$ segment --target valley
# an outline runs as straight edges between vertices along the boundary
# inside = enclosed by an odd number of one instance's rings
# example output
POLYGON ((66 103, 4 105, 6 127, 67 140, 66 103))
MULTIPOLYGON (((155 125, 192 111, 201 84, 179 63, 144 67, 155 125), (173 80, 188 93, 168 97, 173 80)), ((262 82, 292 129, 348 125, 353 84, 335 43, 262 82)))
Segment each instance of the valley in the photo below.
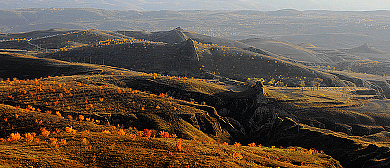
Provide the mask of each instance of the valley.
POLYGON ((79 30, 51 29, 0 36, 1 61, 0 72, 0 128, 1 164, 11 166, 55 167, 70 164, 80 167, 125 167, 129 165, 153 167, 365 167, 389 166, 389 145, 390 117, 388 99, 390 91, 387 67, 388 61, 384 59, 380 61, 363 55, 377 50, 366 45, 357 48, 343 49, 327 49, 308 44, 293 44, 272 39, 254 38, 238 41, 203 35, 178 27, 171 30, 154 32, 140 31, 105 31, 93 29, 79 30), (373 65, 382 71, 372 70, 373 65))

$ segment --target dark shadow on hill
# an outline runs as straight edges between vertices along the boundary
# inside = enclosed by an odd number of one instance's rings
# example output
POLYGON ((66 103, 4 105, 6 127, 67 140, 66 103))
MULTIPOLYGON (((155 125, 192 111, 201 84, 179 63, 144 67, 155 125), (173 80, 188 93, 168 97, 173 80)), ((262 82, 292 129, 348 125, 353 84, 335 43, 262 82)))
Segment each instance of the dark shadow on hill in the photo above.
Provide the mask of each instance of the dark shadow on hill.
POLYGON ((184 76, 199 76, 200 74, 198 59, 197 55, 194 49, 193 43, 191 39, 180 43, 171 44, 151 43, 127 43, 114 45, 90 46, 78 48, 65 52, 57 52, 53 54, 47 54, 45 57, 68 61, 72 60, 74 62, 83 62, 108 65, 118 67, 139 71, 151 73, 157 73, 169 75, 184 76))
POLYGON ((26 79, 31 79, 50 76, 73 75, 80 74, 84 74, 88 73, 92 71, 92 69, 81 66, 68 64, 68 63, 55 60, 41 59, 33 57, 18 54, 4 53, 0 53, 0 61, 2 65, 0 67, 0 78, 4 78, 4 79, 8 78, 13 79, 11 78, 26 79))

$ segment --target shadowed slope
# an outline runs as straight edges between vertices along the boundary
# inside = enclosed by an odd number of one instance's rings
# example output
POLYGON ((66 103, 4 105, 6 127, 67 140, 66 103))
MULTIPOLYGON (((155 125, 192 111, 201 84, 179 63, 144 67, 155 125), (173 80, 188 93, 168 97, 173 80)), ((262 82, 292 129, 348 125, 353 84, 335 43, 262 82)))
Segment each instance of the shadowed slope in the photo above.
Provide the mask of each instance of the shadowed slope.
POLYGON ((87 73, 93 69, 75 64, 70 64, 66 62, 50 59, 42 59, 34 57, 24 55, 16 54, 4 53, 0 53, 0 58, 2 65, 0 68, 0 77, 5 79, 6 78, 32 79, 37 78, 51 76, 70 75, 87 73))

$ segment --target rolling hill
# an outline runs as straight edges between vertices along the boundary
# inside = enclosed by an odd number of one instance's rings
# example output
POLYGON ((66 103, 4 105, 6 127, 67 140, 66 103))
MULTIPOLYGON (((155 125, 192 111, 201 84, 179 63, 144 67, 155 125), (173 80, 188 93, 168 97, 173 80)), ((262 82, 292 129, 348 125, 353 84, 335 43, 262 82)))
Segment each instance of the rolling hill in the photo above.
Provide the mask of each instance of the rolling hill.
POLYGON ((295 60, 285 54, 290 51, 303 59, 316 58, 319 53, 323 53, 322 59, 343 52, 332 50, 325 50, 308 44, 296 45, 278 41, 254 39, 241 42, 206 36, 178 28, 169 31, 151 32, 142 31, 50 30, 6 35, 14 38, 1 40, 0 47, 27 50, 31 56, 14 53, 3 52, 0 56, 0 62, 4 63, 0 70, 0 100, 2 110, 0 124, 3 130, 0 134, 1 145, 6 149, 15 148, 20 149, 21 153, 14 153, 0 162, 15 167, 14 159, 19 159, 21 165, 54 166, 72 163, 81 167, 86 166, 109 167, 115 165, 122 167, 129 164, 140 166, 161 167, 178 166, 205 167, 223 163, 225 167, 235 166, 294 167, 298 166, 321 167, 372 167, 389 165, 388 154, 390 147, 387 143, 390 119, 387 108, 388 102, 378 89, 388 87, 387 82, 373 81, 381 78, 354 73, 328 69, 322 63, 313 64, 308 61, 295 60), (62 156, 55 162, 45 161, 54 155, 62 156), (54 153, 43 155, 38 151, 55 149, 54 153), (278 53, 273 53, 269 49, 276 47, 282 48, 278 53), (238 142, 249 146, 239 148, 238 142), (261 148, 249 147, 261 144, 261 148), (26 153, 35 157, 23 157, 26 153), (306 83, 306 87, 302 87, 302 81, 306 83), (25 138, 20 139, 16 132, 25 138), (317 87, 311 87, 317 81, 317 87))
POLYGON ((9 72, 14 71, 22 74, 13 74, 26 80, 20 80, 16 78, 1 80, 0 105, 1 148, 8 153, 1 153, 0 164, 8 166, 66 166, 70 164, 74 167, 94 166, 98 167, 125 166, 140 166, 157 167, 180 166, 206 167, 218 165, 227 167, 234 166, 282 166, 286 167, 303 166, 322 167, 326 166, 341 167, 339 163, 327 155, 316 150, 293 147, 286 149, 271 147, 255 147, 220 144, 225 141, 233 144, 234 139, 242 139, 237 136, 230 136, 230 132, 234 133, 231 121, 225 117, 218 116, 214 108, 207 104, 219 99, 212 94, 227 92, 223 85, 216 84, 202 80, 141 73, 130 71, 118 70, 112 67, 84 64, 76 64, 81 68, 75 75, 67 76, 44 77, 48 75, 58 75, 67 70, 67 66, 74 66, 74 63, 61 62, 54 60, 37 58, 14 54, 3 53, 0 58, 2 62, 11 58, 25 65, 29 65, 51 66, 57 68, 57 73, 45 68, 47 73, 37 72, 28 66, 24 67, 29 72, 19 71, 21 67, 11 66, 3 71, 9 72), (202 105, 188 98, 207 101, 202 105), (42 75, 41 79, 32 79, 35 75, 42 75), (163 91, 175 97, 168 97, 163 91), (160 95, 153 94, 161 91, 160 95), (132 90, 129 86, 136 86, 132 90), (136 90, 137 87, 145 90, 136 90), (205 154, 212 152, 212 155, 205 154))
MULTIPOLYGON (((95 30, 72 31, 51 29, 46 32, 40 31, 21 34, 7 34, 8 39, 0 41, 0 48, 31 50, 39 50, 36 54, 46 57, 76 62, 103 64, 141 71, 165 74, 213 78, 219 75, 236 80, 245 81, 249 78, 258 79, 262 78, 268 82, 273 80, 282 82, 290 86, 298 86, 303 79, 309 87, 316 78, 323 78, 322 86, 331 86, 360 85, 351 80, 344 81, 339 79, 337 74, 333 74, 329 70, 333 67, 338 71, 350 69, 356 72, 380 75, 388 73, 377 68, 386 69, 387 63, 374 61, 337 50, 329 50, 311 45, 294 45, 289 43, 271 40, 252 39, 237 41, 201 35, 194 32, 184 30, 179 28, 168 31, 153 32, 137 31, 119 31, 115 32, 95 30), (222 66, 228 64, 230 66, 222 66)), ((383 91, 389 88, 382 88, 383 91)))
MULTIPOLYGON (((217 75, 245 82, 249 78, 264 78, 267 82, 273 79, 293 86, 297 86, 300 80, 305 80, 308 84, 316 78, 324 78, 323 85, 330 86, 344 86, 344 83, 331 74, 322 72, 306 66, 279 59, 277 55, 236 41, 204 36, 178 28, 173 30, 153 33, 141 32, 125 32, 123 36, 119 36, 121 32, 108 32, 93 30, 77 32, 38 39, 31 39, 30 42, 51 49, 49 46, 62 47, 54 52, 43 53, 38 55, 44 57, 76 62, 84 62, 102 64, 151 73, 152 72, 169 75, 182 75, 190 77, 202 77, 213 78, 217 75), (97 41, 97 39, 108 39, 103 41, 97 41), (70 43, 75 45, 70 46, 70 43)), ((10 43, 7 40, 4 44, 10 43)))
POLYGON ((328 62, 329 61, 322 59, 324 58, 319 57, 311 52, 311 50, 304 50, 304 48, 283 42, 269 39, 262 39, 256 38, 258 39, 251 39, 241 40, 241 42, 255 47, 256 48, 264 49, 265 50, 278 55, 281 57, 286 57, 287 59, 305 62, 320 63, 328 62))
MULTIPOLYGON (((267 166, 301 166, 321 167, 328 166, 341 167, 336 161, 316 150, 309 148, 315 148, 331 154, 347 167, 355 167, 357 162, 351 162, 356 155, 371 153, 373 157, 382 157, 384 151, 376 147, 376 143, 335 132, 306 125, 316 121, 324 122, 316 115, 325 116, 333 111, 324 109, 319 105, 304 105, 302 98, 294 101, 296 107, 271 100, 278 99, 277 92, 264 90, 268 98, 264 99, 262 86, 246 86, 248 91, 232 92, 226 89, 229 85, 202 80, 135 72, 113 67, 85 64, 76 64, 80 69, 75 75, 63 76, 62 72, 69 70, 66 65, 75 65, 75 63, 60 62, 53 60, 3 53, 2 60, 17 59, 19 63, 35 65, 40 61, 42 66, 53 66, 59 69, 56 74, 51 71, 37 74, 26 65, 25 68, 28 72, 19 71, 20 67, 12 66, 3 71, 20 72, 20 76, 27 80, 5 79, 0 83, 3 85, 1 94, 2 110, 1 117, 2 137, 11 139, 3 139, 2 145, 4 149, 13 148, 21 149, 20 153, 12 153, 0 161, 6 165, 15 166, 14 158, 19 160, 18 165, 52 166, 69 164, 83 166, 89 165, 104 166, 135 164, 145 164, 155 167, 175 165, 205 166, 219 162, 218 157, 243 160, 238 162, 230 163, 226 166, 249 164, 267 166), (174 150, 179 139, 145 138, 134 127, 139 130, 150 129, 168 132, 184 139, 193 139, 192 141, 182 140, 183 153, 174 150), (254 142, 268 146, 259 148, 224 146, 216 145, 224 141, 232 143, 237 140, 243 144, 254 142), (35 141, 13 140, 9 135, 16 132, 22 134, 36 132, 35 141), (224 151, 207 162, 201 161, 200 153, 219 149, 224 151), (26 72, 43 76, 50 75, 62 75, 55 77, 46 77, 36 80, 31 80, 33 75, 25 76, 26 72), (286 149, 275 148, 274 146, 304 146, 310 150, 295 147, 286 149), (38 150, 49 150, 57 151, 43 156, 38 150), (55 163, 44 159, 52 160, 53 155, 61 155, 55 163), (129 147, 135 147, 134 155, 128 155, 129 147), (48 137, 44 135, 43 127, 51 132, 48 137), (301 108, 306 106, 311 109, 303 114, 301 108), (179 163, 180 159, 193 161, 179 163), (21 156, 27 154, 38 159, 21 156), (71 127, 77 132, 68 132, 71 127), (323 142, 330 142, 334 145, 327 145, 323 142), (314 107, 318 111, 310 113, 314 107), (297 126, 296 120, 303 122, 297 126), (142 158, 150 160, 146 164, 142 158), (75 156, 75 152, 84 154, 75 156), (126 133, 119 133, 123 128, 126 133), (352 154, 345 158, 345 153, 352 154), (367 147, 367 143, 375 145, 367 147), (303 138, 307 141, 297 141, 303 138), (36 148, 30 148, 32 143, 36 148), (252 154, 257 153, 260 157, 252 154), (113 158, 123 158, 118 160, 113 158)), ((334 122, 347 122, 355 117, 345 112, 338 114, 344 118, 334 122)), ((375 163, 367 162, 367 157, 358 160, 370 165, 385 164, 383 161, 375 163)), ((353 122, 363 124, 374 124, 363 122, 364 114, 362 118, 353 122)), ((333 123, 328 116, 329 124, 333 123)))

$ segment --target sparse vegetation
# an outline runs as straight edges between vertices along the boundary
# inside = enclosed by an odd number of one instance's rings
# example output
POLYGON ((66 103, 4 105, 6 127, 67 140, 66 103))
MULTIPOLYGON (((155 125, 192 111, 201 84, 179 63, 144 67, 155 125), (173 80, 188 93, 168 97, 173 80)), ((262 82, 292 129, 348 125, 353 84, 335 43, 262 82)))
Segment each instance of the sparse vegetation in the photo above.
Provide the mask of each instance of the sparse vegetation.
MULTIPOLYGON (((366 155, 370 159, 358 158, 359 162, 368 164, 375 158, 383 159, 376 164, 386 163, 386 158, 382 151, 367 149, 379 147, 390 148, 386 142, 390 119, 384 106, 387 102, 378 90, 366 87, 385 87, 387 82, 372 81, 364 82, 346 72, 341 72, 329 65, 311 67, 299 62, 292 62, 269 52, 252 48, 229 47, 219 43, 207 42, 203 36, 177 28, 171 31, 149 34, 145 41, 119 35, 113 32, 96 30, 72 31, 46 36, 32 41, 47 41, 47 46, 62 46, 56 51, 37 54, 41 56, 67 60, 71 62, 32 57, 18 54, 2 53, 0 59, 6 66, 0 69, 0 146, 6 150, 19 149, 0 157, 0 163, 9 166, 57 167, 70 164, 79 167, 124 167, 128 165, 154 167, 209 167, 215 165, 230 167, 251 167, 255 166, 272 167, 342 167, 337 159, 346 167, 355 165, 351 160, 357 156, 366 155), (166 33, 177 38, 178 42, 174 44, 160 42, 155 39, 166 33), (72 46, 64 47, 65 40, 80 37, 72 46), (92 59, 105 65, 84 64, 80 62, 94 63, 92 59), (186 38, 189 32, 194 39, 186 38), (365 87, 356 87, 359 82, 365 87), (92 53, 83 61, 87 53, 92 53), (14 159, 21 161, 15 164, 14 159)), ((307 48, 286 43, 285 45, 309 52, 307 48)), ((147 36, 136 32, 123 32, 127 35, 147 36)), ((356 76, 369 74, 352 73, 356 76)))

